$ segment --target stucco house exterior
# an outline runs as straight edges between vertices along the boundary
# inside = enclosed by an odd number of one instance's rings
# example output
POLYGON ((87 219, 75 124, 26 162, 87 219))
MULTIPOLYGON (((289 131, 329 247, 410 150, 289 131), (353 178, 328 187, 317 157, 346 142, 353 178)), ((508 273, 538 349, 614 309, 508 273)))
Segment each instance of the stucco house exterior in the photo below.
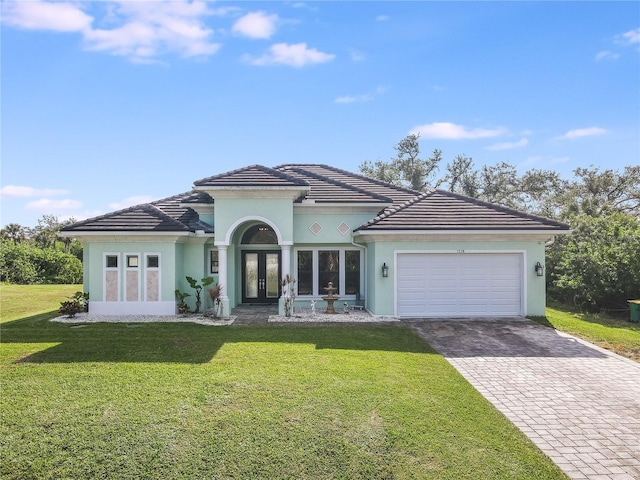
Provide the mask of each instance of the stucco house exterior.
POLYGON ((60 235, 77 238, 84 246, 84 290, 90 293, 90 308, 93 313, 173 315, 176 311, 175 289, 193 293, 184 277, 202 278, 210 275, 223 287, 223 315, 240 303, 279 303, 282 312, 284 302, 281 281, 288 274, 295 280, 296 306, 308 306, 314 299, 322 309, 326 285, 332 281, 341 304, 361 302, 375 316, 418 317, 445 317, 545 315, 545 280, 543 272, 546 244, 556 235, 570 232, 567 225, 440 190, 420 193, 326 165, 310 164, 288 164, 272 168, 254 165, 195 181, 191 191, 147 204, 143 204, 82 221, 64 228, 60 235))

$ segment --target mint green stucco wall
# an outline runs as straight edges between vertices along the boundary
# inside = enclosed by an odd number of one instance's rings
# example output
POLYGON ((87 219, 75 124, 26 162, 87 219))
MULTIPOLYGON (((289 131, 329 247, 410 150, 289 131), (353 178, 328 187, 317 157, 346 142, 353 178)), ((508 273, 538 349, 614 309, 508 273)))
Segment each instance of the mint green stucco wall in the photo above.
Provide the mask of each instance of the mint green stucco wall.
POLYGON ((253 220, 264 220, 273 225, 276 230, 280 233, 282 241, 291 242, 293 238, 293 203, 291 199, 273 198, 236 198, 230 199, 222 198, 216 200, 216 243, 225 241, 245 222, 237 223, 240 219, 253 220))
POLYGON ((543 241, 505 241, 493 240, 487 241, 417 242, 378 242, 368 244, 368 296, 367 300, 368 308, 376 315, 394 315, 395 302, 396 252, 409 251, 437 251, 450 252, 458 250, 496 252, 524 252, 524 268, 526 296, 525 315, 545 316, 545 277, 537 277, 534 271, 534 264, 539 261, 544 265, 545 250, 543 241), (389 276, 385 279, 381 274, 381 268, 384 262, 389 266, 389 276))
POLYGON ((374 216, 369 214, 308 214, 295 214, 293 219, 294 237, 293 237, 295 244, 306 244, 325 243, 340 244, 344 243, 351 244, 351 232, 374 216), (315 236, 308 228, 317 222, 323 229, 315 236), (340 233, 338 228, 344 222, 351 228, 344 234, 340 233))
MULTIPOLYGON (((93 242, 89 244, 85 243, 84 255, 89 255, 85 259, 85 263, 89 263, 90 267, 85 270, 85 291, 90 292, 90 300, 99 301, 104 301, 103 294, 104 270, 104 253, 120 254, 120 268, 124 270, 124 259, 122 254, 128 253, 133 254, 139 254, 143 263, 145 253, 160 255, 161 275, 161 300, 168 301, 175 299, 176 257, 179 252, 174 243, 152 242, 126 242, 93 242)), ((123 299, 123 284, 121 280, 120 285, 121 290, 120 295, 123 299)))

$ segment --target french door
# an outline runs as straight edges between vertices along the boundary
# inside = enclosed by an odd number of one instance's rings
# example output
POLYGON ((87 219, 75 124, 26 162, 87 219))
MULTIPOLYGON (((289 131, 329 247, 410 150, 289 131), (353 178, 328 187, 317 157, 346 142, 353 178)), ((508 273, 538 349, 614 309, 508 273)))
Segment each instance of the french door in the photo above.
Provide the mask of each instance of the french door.
POLYGON ((242 251, 242 303, 277 303, 280 295, 280 251, 242 251))

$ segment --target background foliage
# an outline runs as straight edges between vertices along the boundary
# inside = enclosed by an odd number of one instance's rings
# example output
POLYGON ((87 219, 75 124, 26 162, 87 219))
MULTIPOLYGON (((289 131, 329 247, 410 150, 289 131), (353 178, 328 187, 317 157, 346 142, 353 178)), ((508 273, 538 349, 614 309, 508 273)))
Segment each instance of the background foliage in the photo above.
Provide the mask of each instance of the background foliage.
POLYGON ((65 222, 61 222, 54 215, 45 215, 38 221, 38 225, 33 230, 15 223, 9 224, 0 231, 0 281, 19 284, 73 284, 82 283, 82 247, 80 243, 68 238, 60 239, 56 236, 62 227, 75 221, 71 219, 65 222))

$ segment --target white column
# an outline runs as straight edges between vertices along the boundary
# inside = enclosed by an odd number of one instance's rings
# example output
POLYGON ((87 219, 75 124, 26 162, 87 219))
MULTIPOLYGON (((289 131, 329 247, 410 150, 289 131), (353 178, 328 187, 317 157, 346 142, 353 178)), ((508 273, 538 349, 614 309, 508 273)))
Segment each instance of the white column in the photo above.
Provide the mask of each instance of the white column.
POLYGON ((281 278, 284 278, 291 273, 290 267, 291 265, 291 245, 281 245, 281 257, 282 267, 281 278))
POLYGON ((218 253, 218 281, 222 288, 222 294, 221 299, 228 299, 228 281, 227 274, 228 276, 227 245, 217 245, 218 253))

